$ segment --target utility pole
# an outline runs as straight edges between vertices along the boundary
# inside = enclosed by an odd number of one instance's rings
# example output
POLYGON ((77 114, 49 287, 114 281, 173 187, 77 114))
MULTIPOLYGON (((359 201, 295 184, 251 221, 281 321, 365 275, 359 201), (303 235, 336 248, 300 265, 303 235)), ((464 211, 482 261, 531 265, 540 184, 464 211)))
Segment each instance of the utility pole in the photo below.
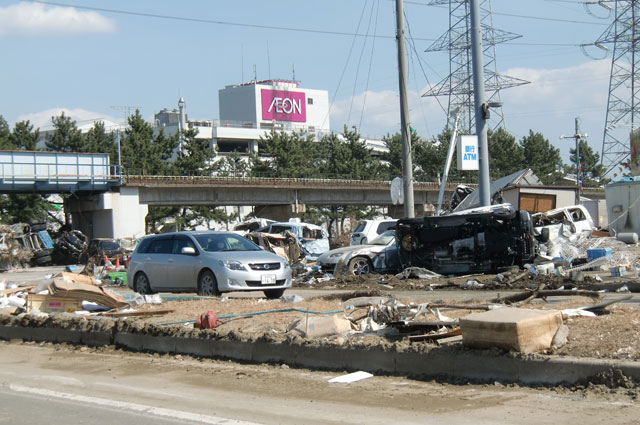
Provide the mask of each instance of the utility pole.
POLYGON ((487 121, 489 118, 489 105, 485 102, 483 54, 482 47, 482 42, 481 21, 478 0, 470 0, 471 10, 470 9, 473 73, 475 120, 476 131, 478 139, 479 183, 479 196, 480 206, 490 206, 490 191, 489 160, 487 126, 487 121))
POLYGON ((561 136, 560 139, 575 139, 576 170, 576 187, 577 187, 575 199, 575 204, 578 205, 580 204, 580 199, 582 192, 582 174, 580 152, 579 142, 583 137, 586 138, 588 134, 581 134, 579 127, 579 117, 575 117, 575 134, 572 136, 561 136))
POLYGON ((404 23, 403 0, 396 0, 396 22, 397 26, 396 33, 398 57, 399 87, 401 114, 402 153, 403 175, 404 214, 406 218, 414 218, 414 198, 413 185, 411 149, 411 135, 409 125, 409 112, 407 98, 407 78, 406 59, 404 29, 404 23))

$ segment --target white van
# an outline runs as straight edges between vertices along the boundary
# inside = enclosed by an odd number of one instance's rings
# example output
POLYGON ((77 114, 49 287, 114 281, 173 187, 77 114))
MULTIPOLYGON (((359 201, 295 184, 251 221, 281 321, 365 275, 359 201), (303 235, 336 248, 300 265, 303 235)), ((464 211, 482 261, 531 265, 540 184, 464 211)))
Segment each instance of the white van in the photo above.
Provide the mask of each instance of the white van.
POLYGON ((380 219, 372 220, 367 219, 363 220, 360 220, 350 235, 350 245, 359 245, 366 244, 387 230, 395 226, 397 222, 397 219, 380 219))

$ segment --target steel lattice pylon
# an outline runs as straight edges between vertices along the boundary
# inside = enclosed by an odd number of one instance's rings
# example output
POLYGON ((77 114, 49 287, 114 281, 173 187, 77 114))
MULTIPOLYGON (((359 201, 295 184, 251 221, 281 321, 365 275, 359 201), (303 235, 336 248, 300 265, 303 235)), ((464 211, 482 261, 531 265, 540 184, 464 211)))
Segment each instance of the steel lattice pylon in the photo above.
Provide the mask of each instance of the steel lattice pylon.
MULTIPOLYGON (((470 10, 468 0, 432 0, 428 5, 449 5, 449 29, 428 48, 426 52, 449 51, 449 75, 426 92, 423 96, 448 96, 449 100, 447 110, 448 122, 454 119, 453 112, 459 108, 461 132, 471 133, 475 131, 475 121, 473 92, 470 25, 470 10)), ((529 83, 528 81, 506 76, 497 72, 495 45, 521 37, 522 36, 493 28, 490 0, 482 0, 480 4, 482 29, 485 88, 488 102, 500 102, 500 90, 529 83)), ((504 119, 502 107, 492 108, 492 128, 504 127, 504 119)))
POLYGON ((613 44, 613 49, 606 117, 603 139, 601 162, 605 169, 607 174, 622 162, 626 160, 630 153, 629 134, 637 128, 640 121, 639 96, 640 83, 637 71, 640 58, 638 25, 640 24, 640 1, 632 0, 608 0, 600 3, 615 3, 615 19, 594 44, 602 49, 607 44, 613 44))

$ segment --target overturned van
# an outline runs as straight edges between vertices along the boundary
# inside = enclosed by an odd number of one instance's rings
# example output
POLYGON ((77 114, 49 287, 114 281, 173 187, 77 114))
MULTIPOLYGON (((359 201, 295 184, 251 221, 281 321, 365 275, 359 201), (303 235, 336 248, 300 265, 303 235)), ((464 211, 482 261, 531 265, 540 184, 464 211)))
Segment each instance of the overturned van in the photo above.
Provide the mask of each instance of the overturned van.
POLYGON ((500 268, 517 265, 521 266, 535 258, 536 245, 531 217, 527 211, 514 209, 509 203, 458 212, 448 215, 398 220, 396 234, 396 241, 399 251, 399 257, 403 267, 423 267, 439 274, 454 275, 497 272, 500 268))

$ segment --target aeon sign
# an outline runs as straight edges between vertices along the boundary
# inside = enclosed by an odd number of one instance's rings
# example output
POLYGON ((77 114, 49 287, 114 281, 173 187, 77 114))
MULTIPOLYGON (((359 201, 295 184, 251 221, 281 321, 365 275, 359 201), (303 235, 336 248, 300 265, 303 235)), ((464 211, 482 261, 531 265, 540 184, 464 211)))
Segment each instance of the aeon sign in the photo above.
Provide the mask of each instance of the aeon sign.
POLYGON ((295 122, 306 122, 306 108, 305 93, 288 91, 277 90, 261 89, 262 113, 262 120, 292 121, 295 122))

